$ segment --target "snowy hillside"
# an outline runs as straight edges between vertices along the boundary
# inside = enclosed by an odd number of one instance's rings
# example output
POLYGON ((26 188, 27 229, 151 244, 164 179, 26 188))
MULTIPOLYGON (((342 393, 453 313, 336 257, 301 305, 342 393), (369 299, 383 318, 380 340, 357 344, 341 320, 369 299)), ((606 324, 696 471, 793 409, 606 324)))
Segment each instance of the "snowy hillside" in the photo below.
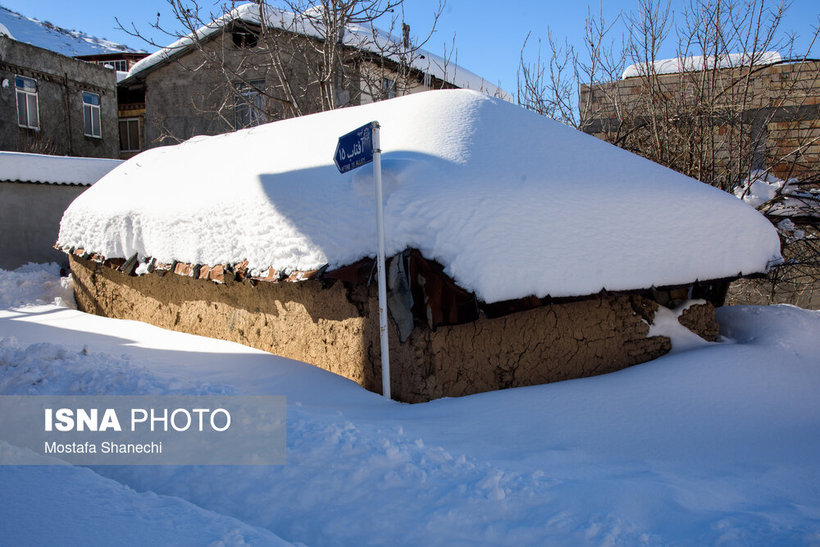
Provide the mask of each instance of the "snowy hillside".
POLYGON ((6 29, 8 34, 15 40, 53 51, 69 57, 83 55, 124 52, 137 52, 138 50, 78 31, 65 29, 50 23, 27 17, 0 6, 0 25, 6 29))
MULTIPOLYGON (((820 537, 820 328, 820 313, 787 306, 721 308, 722 340, 604 376, 409 405, 389 401, 329 372, 235 344, 160 329, 146 324, 98 317, 41 302, 63 297, 55 271, 30 265, 24 272, 0 272, 0 301, 17 307, 0 310, 0 395, 214 393, 287 395, 287 464, 267 467, 135 466, 85 468, 60 466, 0 467, 0 488, 6 506, 0 522, 0 543, 15 545, 274 545, 282 541, 314 545, 815 545, 820 537), (51 276, 51 289, 39 295, 34 288, 51 276)), ((0 463, 18 448, 0 442, 0 463)))
POLYGON ((184 143, 145 151, 111 172, 69 206, 60 225, 59 245, 98 253, 108 258, 153 258, 159 261, 231 266, 247 259, 252 269, 285 271, 340 267, 376 253, 376 228, 372 165, 341 175, 332 162, 338 137, 376 119, 381 125, 387 254, 417 247, 425 257, 439 261, 458 284, 488 303, 528 296, 575 296, 686 283, 765 271, 780 256, 777 232, 761 214, 730 195, 544 117, 472 90, 424 92, 396 99, 282 121, 215 137, 196 137, 184 143))

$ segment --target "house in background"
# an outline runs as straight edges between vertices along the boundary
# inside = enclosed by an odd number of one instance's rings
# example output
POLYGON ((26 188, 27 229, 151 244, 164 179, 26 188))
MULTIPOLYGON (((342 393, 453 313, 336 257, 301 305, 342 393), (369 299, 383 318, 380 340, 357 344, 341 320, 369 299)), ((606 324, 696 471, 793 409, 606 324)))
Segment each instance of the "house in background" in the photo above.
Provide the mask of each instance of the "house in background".
MULTIPOLYGON (((581 86, 579 103, 587 120, 584 131, 651 159, 652 139, 649 135, 653 115, 670 121, 663 146, 668 152, 668 166, 702 180, 709 174, 697 171, 697 161, 746 176, 750 170, 764 170, 781 179, 817 174, 820 169, 820 60, 810 60, 791 62, 784 61, 777 52, 758 52, 753 63, 747 54, 722 55, 716 63, 712 58, 690 57, 634 64, 626 68, 620 81, 581 86), (712 133, 702 131, 702 127, 715 127, 712 133)), ((741 181, 733 180, 721 184, 727 190, 741 181)))
POLYGON ((118 141, 116 77, 114 72, 101 66, 84 62, 0 35, 0 150, 74 156, 115 158, 119 156, 118 141))
MULTIPOLYGON (((133 109, 118 112, 116 105, 121 102, 116 88, 110 84, 123 77, 130 68, 147 53, 75 30, 69 30, 50 23, 25 16, 0 6, 0 33, 16 41, 15 51, 20 51, 15 61, 4 54, 1 60, 11 72, 25 79, 20 80, 4 75, 14 95, 19 88, 25 115, 20 119, 23 129, 18 140, 3 139, 0 149, 86 156, 117 157, 120 149, 129 151, 140 147, 140 127, 133 109), (74 134, 74 140, 67 140, 68 134, 55 134, 52 126, 56 115, 54 103, 58 94, 55 85, 67 85, 73 89, 81 88, 89 93, 81 97, 85 102, 78 112, 74 110, 73 97, 62 101, 59 114, 69 110, 73 133, 79 128, 79 138, 74 134), (84 115, 88 117, 89 127, 85 127, 84 115), (67 146, 54 146, 63 140, 67 146), (35 71, 41 73, 43 77, 34 76, 35 71), (54 54, 47 56, 43 49, 54 54), (111 119, 112 106, 114 115, 111 119)), ((12 129, 16 113, 10 117, 7 108, 2 121, 12 124, 4 128, 4 133, 12 129)))
MULTIPOLYGON (((295 14, 270 8, 262 25, 259 5, 243 4, 197 31, 196 37, 188 35, 137 63, 120 83, 121 111, 139 112, 144 107, 144 142, 146 148, 180 142, 196 135, 213 135, 277 120, 324 110, 328 91, 320 87, 321 76, 315 71, 322 61, 318 56, 322 41, 302 18, 305 14, 295 14), (299 96, 299 106, 295 105, 294 96, 299 96)), ((351 56, 343 61, 344 73, 334 85, 332 102, 337 107, 357 105, 431 89, 468 88, 510 100, 508 94, 475 74, 427 51, 413 48, 412 55, 386 54, 384 44, 390 44, 390 51, 401 51, 401 45, 386 33, 376 30, 377 41, 369 27, 351 25, 344 31, 345 49, 351 56)), ((409 49, 409 26, 403 25, 404 47, 409 49)))
MULTIPOLYGON (((143 133, 145 110, 144 94, 139 90, 135 92, 131 87, 118 85, 117 91, 119 141, 119 158, 127 159, 137 154, 145 148, 143 133)), ((120 52, 116 53, 110 53, 76 56, 75 58, 84 61, 97 64, 113 70, 117 73, 117 82, 126 78, 129 70, 142 59, 149 55, 144 52, 120 52)))

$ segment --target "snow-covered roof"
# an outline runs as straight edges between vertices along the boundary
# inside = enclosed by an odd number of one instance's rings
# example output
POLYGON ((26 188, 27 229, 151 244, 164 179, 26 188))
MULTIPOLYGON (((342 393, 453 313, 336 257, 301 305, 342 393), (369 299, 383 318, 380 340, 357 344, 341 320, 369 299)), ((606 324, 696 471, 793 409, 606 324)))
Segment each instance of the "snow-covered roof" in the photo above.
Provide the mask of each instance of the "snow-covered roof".
POLYGON ((225 135, 195 138, 178 145, 151 149, 125 162, 77 199, 63 216, 58 245, 101 254, 107 258, 152 257, 164 263, 235 264, 247 259, 251 269, 287 271, 340 267, 376 253, 377 244, 372 165, 341 175, 332 162, 338 137, 375 119, 381 124, 387 255, 412 247, 442 264, 458 284, 488 303, 527 296, 574 296, 685 283, 764 271, 770 262, 779 259, 779 239, 773 226, 759 213, 735 197, 537 114, 471 90, 446 90, 420 93, 382 102, 281 121, 225 135))
POLYGON ((0 151, 0 181, 11 181, 74 185, 92 185, 104 175, 123 162, 118 159, 111 159, 45 155, 4 151, 0 151))
POLYGON ((0 36, 5 36, 9 38, 14 39, 14 37, 6 26, 1 23, 0 24, 0 36))
MULTIPOLYGON (((129 79, 141 74, 157 65, 189 50, 197 40, 202 40, 218 32, 229 22, 240 21, 254 25, 260 24, 260 5, 252 3, 246 3, 238 6, 223 16, 200 28, 196 32, 183 37, 143 59, 132 66, 128 74, 129 79)), ((414 68, 461 88, 475 90, 511 101, 511 97, 507 92, 474 73, 424 49, 419 49, 411 59, 411 63, 414 68)), ((385 31, 358 24, 349 24, 345 31, 344 38, 345 45, 379 54, 385 51, 385 44, 395 46, 396 40, 385 31)), ((278 28, 320 38, 324 36, 313 18, 265 5, 265 17, 267 25, 278 28)))
POLYGON ((46 49, 71 57, 81 55, 108 53, 133 52, 139 51, 123 45, 90 35, 80 31, 65 29, 50 23, 27 17, 0 6, 0 26, 6 32, 0 32, 18 41, 46 49))
MULTIPOLYGON (((776 51, 758 52, 753 55, 746 53, 723 54, 715 56, 698 56, 680 57, 669 59, 657 60, 652 63, 652 74, 671 74, 685 72, 699 71, 716 67, 720 69, 752 65, 763 65, 775 63, 782 61, 780 54, 776 51)), ((649 63, 641 62, 627 66, 622 75, 622 79, 639 76, 646 76, 649 72, 649 63)))

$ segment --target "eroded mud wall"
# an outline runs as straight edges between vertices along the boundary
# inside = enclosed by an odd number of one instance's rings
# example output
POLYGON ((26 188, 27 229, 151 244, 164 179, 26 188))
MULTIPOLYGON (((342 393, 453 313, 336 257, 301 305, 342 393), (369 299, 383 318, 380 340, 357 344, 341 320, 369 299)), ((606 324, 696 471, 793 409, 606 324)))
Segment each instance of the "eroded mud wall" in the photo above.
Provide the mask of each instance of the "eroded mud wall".
MULTIPOLYGON (((71 256, 78 306, 85 311, 105 316, 138 320, 165 328, 237 342, 283 356, 305 361, 353 380, 370 390, 381 391, 378 327, 378 301, 375 287, 350 287, 339 281, 328 286, 314 279, 297 283, 239 283, 231 280, 221 284, 168 273, 128 276, 112 268, 71 256)), ((490 390, 551 382, 609 372, 658 357, 670 349, 668 337, 646 337, 657 303, 638 296, 592 296, 587 300, 545 306, 492 319, 482 318, 470 324, 440 327, 434 331, 417 325, 407 342, 399 344, 395 329, 391 328, 391 388, 394 398, 413 403, 445 396, 459 396, 490 390)))

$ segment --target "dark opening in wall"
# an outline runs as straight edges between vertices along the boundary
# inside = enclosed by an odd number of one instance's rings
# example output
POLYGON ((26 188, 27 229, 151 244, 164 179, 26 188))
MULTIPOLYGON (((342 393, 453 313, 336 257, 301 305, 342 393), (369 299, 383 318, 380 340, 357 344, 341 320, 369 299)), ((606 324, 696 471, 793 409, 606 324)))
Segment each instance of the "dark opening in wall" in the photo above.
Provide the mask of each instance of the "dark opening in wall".
POLYGON ((256 33, 246 29, 234 29, 232 32, 232 40, 235 46, 242 48, 254 48, 258 43, 258 36, 256 33))

